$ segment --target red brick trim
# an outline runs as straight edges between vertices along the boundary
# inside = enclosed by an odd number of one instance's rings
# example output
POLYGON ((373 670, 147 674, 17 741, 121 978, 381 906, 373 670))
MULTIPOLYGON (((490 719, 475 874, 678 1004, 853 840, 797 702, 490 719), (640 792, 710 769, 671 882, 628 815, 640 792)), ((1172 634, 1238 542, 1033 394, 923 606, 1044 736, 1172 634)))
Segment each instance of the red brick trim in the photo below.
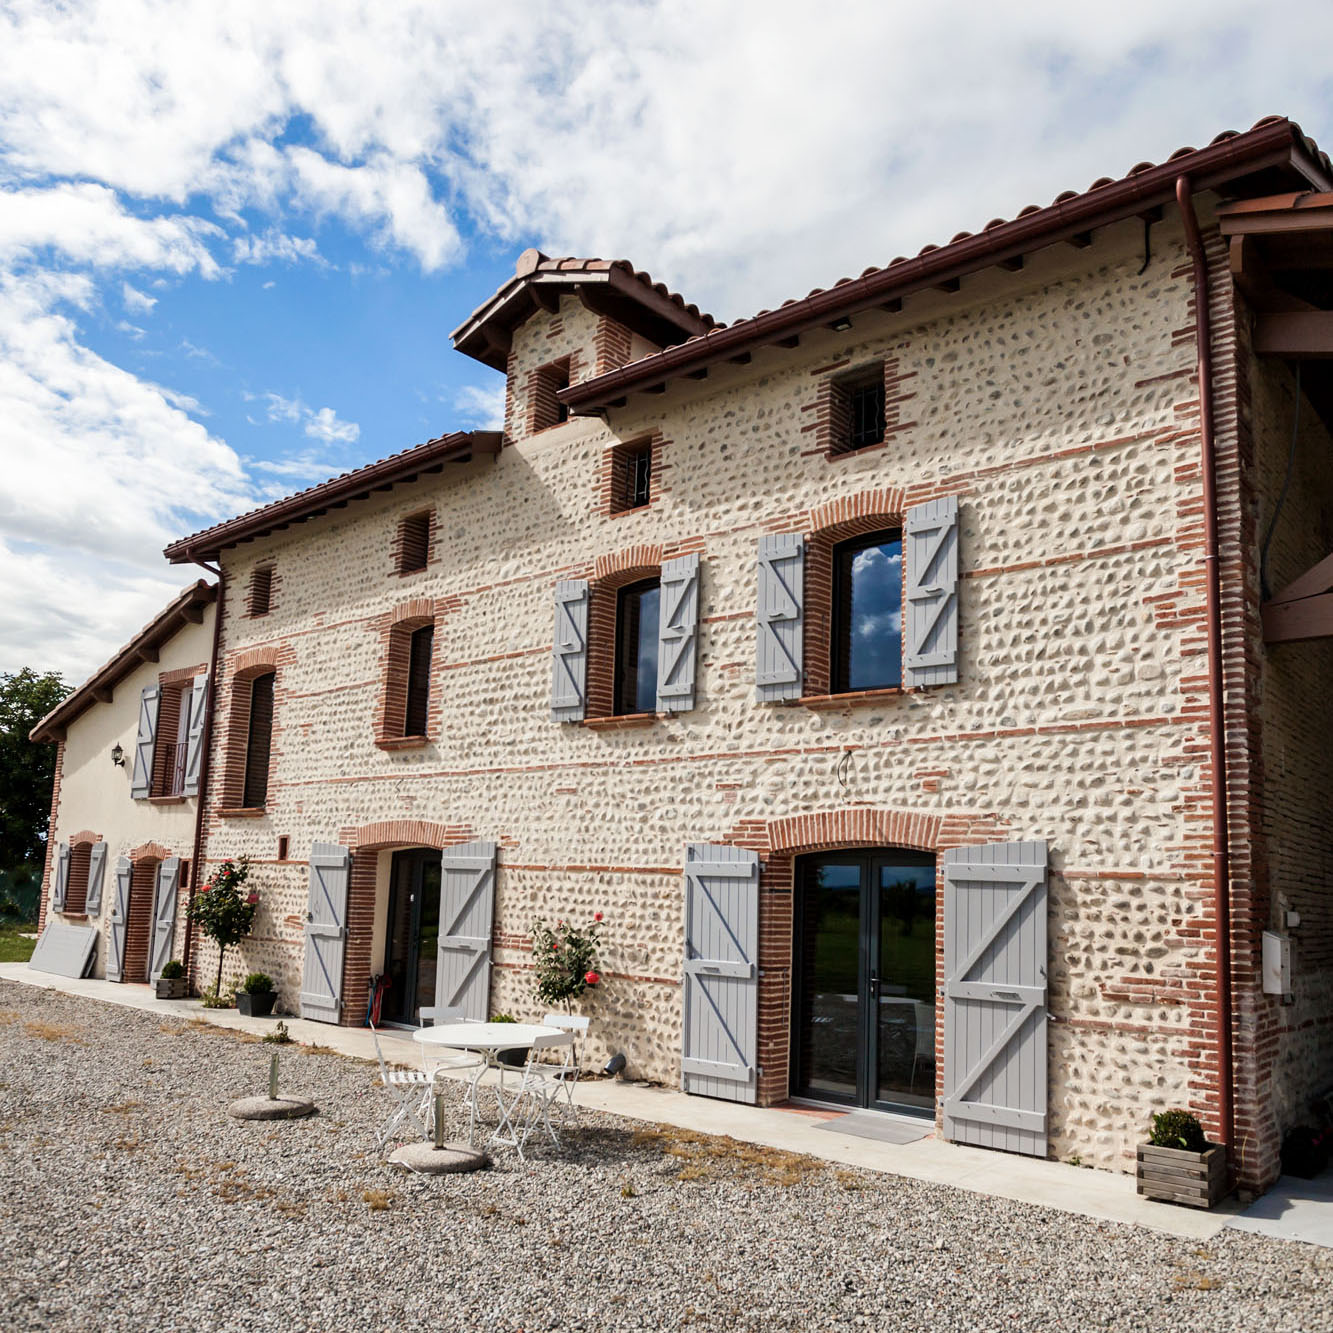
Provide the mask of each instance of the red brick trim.
POLYGON ((268 812, 266 807, 225 807, 216 809, 215 813, 218 819, 248 819, 264 817, 268 812))
MULTIPOLYGON (((748 819, 736 824, 721 841, 760 853, 758 1025, 759 1105, 772 1105, 787 1099, 790 1089, 794 869, 797 856, 813 852, 858 847, 905 847, 937 853, 951 847, 1000 840, 1009 834, 1009 825, 996 815, 982 812, 935 812, 855 807, 776 819, 748 819)), ((943 983, 943 894, 937 871, 936 920, 936 985, 943 983)), ((937 1121, 943 1092, 943 1024, 937 1024, 936 1075, 937 1121)))
POLYGON ((246 594, 244 615, 248 618, 262 618, 270 614, 276 604, 281 581, 281 576, 275 564, 270 561, 256 566, 251 572, 246 594))
POLYGON ((438 511, 432 506, 403 515, 398 521, 391 550, 392 568, 396 576, 405 578, 424 573, 434 564, 438 563, 438 511), (425 564, 404 567, 405 560, 415 555, 415 551, 409 551, 407 547, 417 545, 416 533, 411 533, 412 540, 409 544, 410 525, 415 526, 421 519, 425 519, 425 564))
POLYGON ((374 744, 385 750, 412 748, 437 736, 441 717, 441 691, 438 684, 441 631, 445 603, 432 598, 412 598, 401 603, 371 623, 380 636, 380 681, 375 717, 374 744), (412 633, 429 625, 434 627, 430 673, 430 687, 425 735, 421 738, 404 736, 412 633))
POLYGON ((470 825, 447 825, 425 821, 401 819, 341 828, 338 841, 353 852, 349 886, 347 916, 347 939, 344 964, 341 1026, 362 1026, 369 992, 370 968, 375 921, 379 852, 402 847, 424 847, 443 848, 472 840, 474 833, 470 825))
POLYGON ((159 685, 165 688, 175 685, 183 685, 192 681, 197 677, 207 672, 207 663, 202 663, 196 666, 160 672, 159 677, 159 685))
POLYGON ((901 420, 902 406, 916 396, 914 392, 903 392, 903 386, 918 372, 901 372, 899 356, 886 355, 881 358, 871 358, 849 369, 845 361, 830 367, 818 367, 812 374, 825 374, 818 387, 815 400, 802 410, 814 412, 815 420, 801 429, 816 434, 817 451, 830 460, 857 455, 881 448, 896 435, 915 426, 917 422, 901 420), (881 441, 856 449, 849 448, 850 409, 846 391, 850 384, 865 382, 878 365, 883 376, 885 393, 885 430, 881 441))
POLYGON ((796 703, 814 711, 829 711, 856 706, 878 704, 914 692, 910 688, 894 687, 849 692, 844 694, 803 696, 797 699, 796 703))
POLYGON ((628 328, 608 316, 599 317, 594 336, 593 352, 594 356, 594 377, 625 365, 632 357, 632 334, 628 328))
POLYGON ((582 725, 594 731, 608 731, 646 728, 652 726, 658 721, 667 719, 672 715, 649 712, 585 718, 582 725))
POLYGON ((651 510, 666 490, 666 467, 663 451, 670 441, 664 439, 658 429, 625 441, 613 443, 603 450, 599 462, 598 489, 598 512, 604 517, 617 517, 651 510), (627 476, 628 459, 645 450, 650 454, 649 502, 644 505, 632 506, 628 503, 627 476))
POLYGON ((39 933, 46 923, 55 850, 58 844, 56 837, 58 822, 59 804, 65 749, 65 740, 56 741, 56 750, 51 805, 48 826, 38 921, 39 933))
POLYGON ((87 830, 82 830, 79 832, 71 835, 68 839, 71 848, 81 845, 95 843, 103 841, 103 835, 87 830))
POLYGON ((658 570, 663 561, 663 549, 661 544, 635 545, 614 553, 599 556, 595 559, 593 577, 594 581, 608 580, 614 576, 629 575, 617 586, 623 586, 623 582, 632 582, 639 577, 648 577, 650 572, 658 570))
POLYGON ((576 382, 579 377, 580 357, 579 352, 573 352, 528 372, 526 387, 526 433, 532 435, 565 423, 567 416, 562 421, 563 406, 556 396, 559 389, 576 382))
POLYGON ((171 849, 154 841, 151 841, 129 850, 128 857, 132 864, 148 861, 162 861, 176 854, 171 849))
POLYGON ((283 704, 287 697, 283 684, 286 672, 282 669, 294 662, 295 654, 287 644, 270 644, 235 652, 227 656, 224 671, 224 685, 215 701, 215 719, 227 719, 220 738, 223 749, 217 789, 213 795, 215 814, 221 817, 243 809, 246 761, 249 733, 251 692, 248 686, 256 677, 272 672, 274 676, 274 710, 270 754, 270 777, 266 806, 272 808, 276 784, 272 780, 280 752, 280 742, 283 726, 283 704))
POLYGON ((374 742, 377 748, 387 752, 393 752, 424 748, 431 743, 431 738, 426 735, 408 735, 410 736, 389 737, 377 736, 374 742))

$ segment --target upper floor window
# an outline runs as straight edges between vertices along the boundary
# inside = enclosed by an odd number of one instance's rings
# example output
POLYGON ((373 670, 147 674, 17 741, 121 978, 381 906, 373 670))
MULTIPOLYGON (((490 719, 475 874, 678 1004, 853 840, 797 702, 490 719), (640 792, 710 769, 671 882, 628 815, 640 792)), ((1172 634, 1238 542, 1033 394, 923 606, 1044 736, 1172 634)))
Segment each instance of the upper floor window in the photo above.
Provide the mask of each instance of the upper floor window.
POLYGON ((400 522, 395 547, 396 566, 398 574, 403 575, 421 571, 427 567, 431 553, 433 521, 433 512, 426 511, 404 517, 400 522))
POLYGON ((242 806, 247 809, 262 809, 267 803, 274 710, 275 672, 255 676, 249 684, 249 711, 245 753, 242 806))
POLYGON ((899 530, 885 530, 845 541, 834 548, 831 662, 831 693, 835 693, 900 687, 902 680, 902 536, 899 530))
POLYGON ((412 631, 409 646, 405 712, 403 736, 424 736, 427 732, 429 712, 430 676, 434 627, 428 624, 412 631))
POLYGON ((659 579, 648 579, 621 588, 617 594, 615 664, 614 713, 618 715, 654 712, 656 708, 658 676, 660 586, 659 579))
POLYGON ((824 387, 824 401, 819 423, 824 450, 832 456, 851 452, 884 442, 886 427, 885 365, 880 361, 828 381, 824 387))
POLYGON ((64 911, 69 914, 84 914, 87 908, 87 904, 92 848, 94 844, 85 842, 72 844, 70 848, 69 867, 64 911))
POLYGON ((560 390, 568 388, 571 382, 571 357, 565 357, 533 371, 529 384, 529 402, 530 432, 536 432, 566 422, 569 416, 568 407, 558 399, 557 394, 560 390))
POLYGON ((252 571, 247 595, 247 614, 252 617, 263 617, 271 611, 274 588, 274 568, 271 564, 258 567, 252 571))
POLYGON ((652 477, 653 447, 651 439, 612 447, 610 463, 610 513, 622 513, 649 505, 652 498, 652 477))
POLYGON ((193 680, 183 684, 163 686, 160 700, 154 754, 151 797, 179 796, 184 793, 191 720, 190 710, 193 691, 193 680))

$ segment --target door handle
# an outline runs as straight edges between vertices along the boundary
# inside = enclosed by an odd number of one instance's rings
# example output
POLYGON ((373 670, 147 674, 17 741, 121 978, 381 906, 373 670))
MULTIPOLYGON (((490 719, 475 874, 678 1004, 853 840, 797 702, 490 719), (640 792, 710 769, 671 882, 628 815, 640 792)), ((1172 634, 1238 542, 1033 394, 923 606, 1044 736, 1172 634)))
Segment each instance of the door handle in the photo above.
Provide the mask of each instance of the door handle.
POLYGON ((878 1000, 881 981, 877 976, 872 975, 869 979, 868 984, 868 992, 871 998, 878 1000))

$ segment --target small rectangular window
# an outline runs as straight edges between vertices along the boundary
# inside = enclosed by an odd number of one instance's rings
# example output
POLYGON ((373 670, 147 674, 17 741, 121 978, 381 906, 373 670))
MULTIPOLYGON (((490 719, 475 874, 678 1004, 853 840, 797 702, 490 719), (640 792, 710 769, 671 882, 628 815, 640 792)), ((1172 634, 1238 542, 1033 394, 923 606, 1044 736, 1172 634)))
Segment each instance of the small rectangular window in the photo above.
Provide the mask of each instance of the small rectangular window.
POLYGON ((255 678, 251 685, 251 696, 242 804, 245 808, 258 809, 266 805, 271 755, 272 728, 274 713, 274 674, 270 672, 255 678))
POLYGON ((260 566, 252 571, 247 598, 247 612, 252 617, 261 617, 270 613, 272 601, 274 566, 260 566))
POLYGON ((614 711, 616 715, 653 712, 656 706, 658 658, 660 582, 652 578, 620 589, 617 599, 614 711))
POLYGON ((428 511, 405 517, 400 523, 397 546, 398 574, 405 574, 422 571, 427 567, 430 555, 432 514, 428 511))
POLYGON ((882 361, 833 381, 827 388, 830 396, 826 438, 828 454, 833 455, 847 453, 881 443, 885 440, 886 419, 885 370, 882 361))
POLYGON ((433 625, 426 625, 412 632, 410 644, 404 731, 404 736, 423 736, 427 734, 430 686, 430 671, 433 643, 433 625))
POLYGON ((558 391, 569 387, 571 380, 571 367, 570 358, 566 357, 534 371, 529 384, 531 429, 535 432, 566 422, 569 416, 568 407, 557 398, 558 391))
POLYGON ((277 859, 280 861, 287 861, 289 854, 289 835, 280 835, 277 842, 277 859))
POLYGON ((611 513, 620 513, 647 506, 651 501, 652 465, 652 444, 650 440, 612 447, 611 464, 611 513))

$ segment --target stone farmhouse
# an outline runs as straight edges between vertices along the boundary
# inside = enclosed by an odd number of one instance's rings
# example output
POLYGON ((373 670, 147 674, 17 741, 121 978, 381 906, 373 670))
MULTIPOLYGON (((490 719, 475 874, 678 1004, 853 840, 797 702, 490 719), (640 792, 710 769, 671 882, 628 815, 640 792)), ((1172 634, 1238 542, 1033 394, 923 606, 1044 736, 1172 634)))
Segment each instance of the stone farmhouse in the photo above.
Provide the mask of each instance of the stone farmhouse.
POLYGON ((1152 1111, 1184 1104, 1229 1148, 1236 1181, 1257 1190, 1275 1178, 1282 1134, 1333 1081, 1332 728, 1333 473, 1327 424, 1333 401, 1333 169, 1294 123, 1275 118, 783 304, 725 327, 625 263, 522 254, 511 279, 452 334, 456 350, 507 376, 504 431, 451 433, 173 543, 166 558, 210 572, 33 732, 61 746, 45 897, 46 920, 97 927, 96 975, 142 983, 174 953, 206 984, 216 958, 184 929, 184 905, 222 859, 249 856, 262 907, 233 967, 278 978, 281 1009, 334 1023, 362 1024, 373 976, 387 977, 383 1018, 410 1024, 423 1002, 532 1015, 532 923, 605 914, 604 984, 588 997, 596 1054, 624 1051, 632 1074, 744 1104, 801 1100, 933 1115, 945 1139, 1129 1170, 1152 1111))

